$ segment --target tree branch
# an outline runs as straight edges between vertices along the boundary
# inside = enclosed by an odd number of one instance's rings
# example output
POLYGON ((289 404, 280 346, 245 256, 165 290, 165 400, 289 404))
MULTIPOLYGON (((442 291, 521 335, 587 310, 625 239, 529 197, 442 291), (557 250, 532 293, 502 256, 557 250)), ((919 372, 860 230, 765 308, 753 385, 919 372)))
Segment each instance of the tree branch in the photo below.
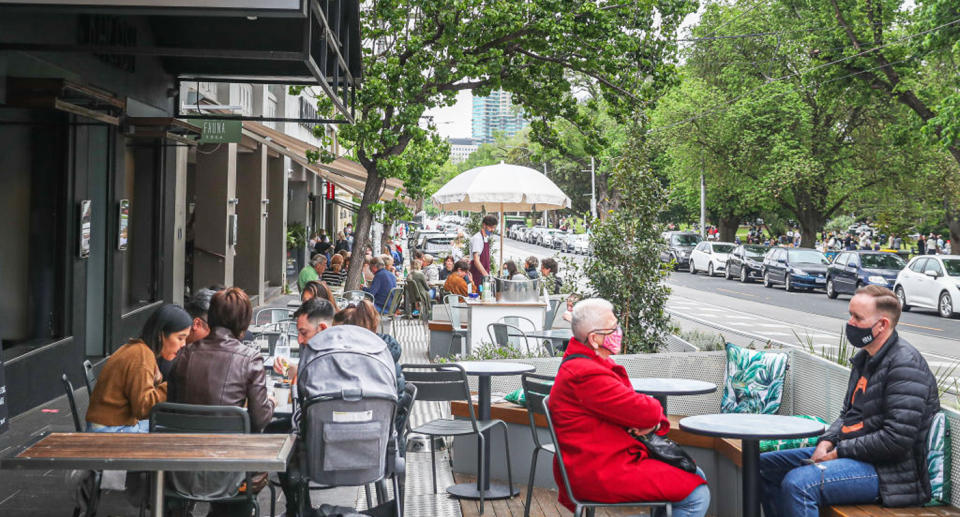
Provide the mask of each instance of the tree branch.
POLYGON ((514 47, 516 51, 531 58, 542 61, 555 63, 593 78, 613 90, 628 98, 638 104, 642 104, 641 99, 637 98, 634 94, 619 86, 614 84, 604 77, 584 69, 575 64, 565 60, 548 56, 543 56, 524 49, 519 47, 514 47))

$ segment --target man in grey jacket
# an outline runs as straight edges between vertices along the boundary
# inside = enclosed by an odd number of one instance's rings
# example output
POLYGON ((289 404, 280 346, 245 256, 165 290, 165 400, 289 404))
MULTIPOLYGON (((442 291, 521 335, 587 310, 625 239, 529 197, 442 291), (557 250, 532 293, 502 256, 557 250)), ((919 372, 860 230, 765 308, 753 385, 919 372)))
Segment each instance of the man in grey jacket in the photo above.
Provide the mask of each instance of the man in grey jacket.
POLYGON ((849 306, 849 317, 845 333, 850 344, 861 350, 851 359, 852 369, 841 415, 820 439, 816 447, 773 452, 761 455, 761 474, 764 513, 767 517, 788 516, 818 517, 820 505, 880 503, 890 507, 919 506, 929 501, 931 493, 926 460, 926 440, 932 419, 940 409, 937 382, 925 360, 917 350, 894 331, 902 309, 892 290, 873 285, 858 289, 849 306))

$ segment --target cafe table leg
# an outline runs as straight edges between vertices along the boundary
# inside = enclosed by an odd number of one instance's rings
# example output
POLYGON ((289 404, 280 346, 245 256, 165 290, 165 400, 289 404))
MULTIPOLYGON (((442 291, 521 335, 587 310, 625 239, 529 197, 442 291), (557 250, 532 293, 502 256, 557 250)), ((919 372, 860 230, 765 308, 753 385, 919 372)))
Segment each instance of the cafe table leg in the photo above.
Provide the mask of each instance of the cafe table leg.
POLYGON ((742 442, 742 508, 744 517, 761 517, 760 506, 759 445, 758 440, 752 440, 744 439, 742 442))
POLYGON ((660 404, 662 408, 664 415, 668 415, 667 408, 667 396, 665 395, 656 395, 652 398, 655 398, 660 404))
POLYGON ((164 471, 157 470, 154 475, 153 492, 153 511, 152 515, 156 517, 163 517, 164 513, 164 471))

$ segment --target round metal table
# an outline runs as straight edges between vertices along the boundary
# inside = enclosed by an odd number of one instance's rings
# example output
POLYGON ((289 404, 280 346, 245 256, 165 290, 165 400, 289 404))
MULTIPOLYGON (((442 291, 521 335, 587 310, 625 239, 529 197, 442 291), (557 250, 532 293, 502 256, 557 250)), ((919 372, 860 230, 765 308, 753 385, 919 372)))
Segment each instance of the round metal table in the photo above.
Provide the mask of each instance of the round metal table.
MULTIPOLYGON (((482 420, 489 420, 491 416, 491 376, 511 376, 534 371, 536 367, 521 363, 494 361, 463 361, 455 363, 463 367, 467 376, 478 376, 478 410, 477 419, 482 420)), ((482 490, 486 499, 500 499, 512 497, 518 494, 519 490, 515 484, 512 494, 507 485, 490 484, 490 447, 491 437, 489 430, 484 432, 484 475, 482 479, 479 475, 476 483, 460 483, 447 488, 447 492, 456 497, 468 499, 479 499, 482 490)), ((478 442, 478 459, 480 456, 480 446, 478 442)))
POLYGON ((760 517, 759 441, 767 439, 787 439, 817 436, 823 433, 825 429, 824 425, 816 421, 790 416, 755 414, 709 414, 687 417, 679 421, 680 430, 706 436, 742 439, 742 493, 743 515, 747 517, 760 517))
POLYGON ((629 378, 635 392, 641 393, 652 396, 659 401, 665 414, 667 414, 667 396, 674 395, 696 395, 714 393, 717 389, 717 385, 706 381, 678 378, 629 378))

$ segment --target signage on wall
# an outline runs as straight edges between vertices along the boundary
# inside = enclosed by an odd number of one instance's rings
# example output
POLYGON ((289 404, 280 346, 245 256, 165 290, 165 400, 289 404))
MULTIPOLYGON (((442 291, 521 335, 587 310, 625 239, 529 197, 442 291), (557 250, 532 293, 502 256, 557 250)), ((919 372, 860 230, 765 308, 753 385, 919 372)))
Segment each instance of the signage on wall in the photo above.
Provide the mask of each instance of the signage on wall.
POLYGON ((325 196, 327 200, 334 200, 335 198, 335 184, 331 182, 327 182, 326 185, 326 196, 325 196))
POLYGON ((198 143, 237 143, 241 141, 242 122, 239 120, 203 120, 201 123, 201 135, 198 143))
POLYGON ((8 416, 8 410, 6 398, 6 388, 4 370, 4 363, 2 357, 0 357, 0 435, 7 431, 9 427, 8 416))
POLYGON ((92 204, 91 200, 82 200, 80 204, 80 215, 79 219, 80 223, 78 254, 80 258, 84 259, 89 257, 91 248, 92 204))
POLYGON ((128 199, 120 199, 118 218, 118 236, 117 249, 123 251, 127 249, 129 237, 129 222, 130 204, 128 199))

